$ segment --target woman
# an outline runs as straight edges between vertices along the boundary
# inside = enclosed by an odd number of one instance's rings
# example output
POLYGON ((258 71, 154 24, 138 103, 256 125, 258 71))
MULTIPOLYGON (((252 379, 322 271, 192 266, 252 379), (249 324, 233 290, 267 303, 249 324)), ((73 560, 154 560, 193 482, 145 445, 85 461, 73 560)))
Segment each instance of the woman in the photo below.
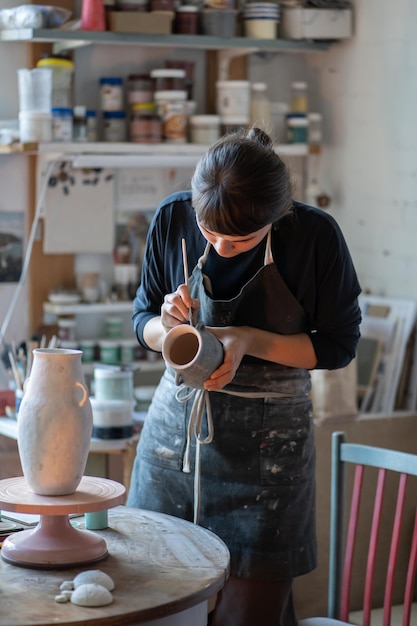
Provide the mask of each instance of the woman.
MULTIPOLYGON (((218 599, 210 622, 215 626, 248 626, 258 622, 266 626, 293 626, 297 624, 292 598, 292 579, 316 568, 315 511, 315 457, 309 371, 314 368, 332 369, 346 366, 354 356, 359 334, 360 312, 357 300, 360 290, 352 261, 341 231, 331 217, 320 210, 292 200, 290 178, 283 162, 274 151, 269 136, 255 128, 221 138, 201 159, 192 178, 191 192, 174 193, 162 202, 150 227, 141 281, 134 303, 133 323, 139 341, 145 348, 160 352, 166 333, 174 326, 188 322, 191 307, 194 321, 201 320, 223 344, 224 361, 203 385, 209 394, 214 430, 213 442, 201 447, 199 523, 223 538, 231 553, 231 575, 218 599), (186 240, 189 267, 193 268, 188 287, 184 283, 181 240, 186 240)), ((181 404, 176 397, 177 388, 172 372, 166 371, 157 389, 143 429, 134 466, 128 504, 192 520, 194 474, 181 471, 192 400, 181 404)))

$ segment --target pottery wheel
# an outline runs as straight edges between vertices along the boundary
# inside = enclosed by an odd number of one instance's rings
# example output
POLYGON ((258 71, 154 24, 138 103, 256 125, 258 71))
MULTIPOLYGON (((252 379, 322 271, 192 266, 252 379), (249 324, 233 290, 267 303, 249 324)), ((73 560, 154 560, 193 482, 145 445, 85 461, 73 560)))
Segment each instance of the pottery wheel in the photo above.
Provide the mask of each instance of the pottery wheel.
POLYGON ((99 561, 107 556, 107 546, 103 538, 93 532, 74 528, 70 523, 68 515, 75 513, 79 514, 109 509, 124 502, 126 491, 122 484, 103 478, 84 476, 74 493, 64 496, 43 496, 35 494, 27 484, 24 477, 0 480, 0 510, 39 514, 41 519, 35 528, 17 532, 9 536, 2 545, 1 556, 7 562, 25 567, 50 568, 74 566, 99 561))

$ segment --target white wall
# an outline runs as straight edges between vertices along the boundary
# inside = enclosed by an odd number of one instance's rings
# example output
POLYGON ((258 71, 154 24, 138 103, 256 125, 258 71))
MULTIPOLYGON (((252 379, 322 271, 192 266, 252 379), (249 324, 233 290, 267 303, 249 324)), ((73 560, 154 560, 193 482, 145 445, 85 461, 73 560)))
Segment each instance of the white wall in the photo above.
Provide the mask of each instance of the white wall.
MULTIPOLYGON (((417 230, 417 157, 416 109, 417 99, 417 4, 412 0, 355 0, 355 36, 350 40, 335 43, 328 51, 304 55, 268 54, 251 57, 250 79, 267 80, 272 100, 288 100, 291 79, 308 79, 311 110, 321 111, 324 116, 324 152, 321 169, 322 185, 332 198, 330 210, 342 227, 351 250, 363 289, 379 295, 417 298, 417 255, 415 241, 417 230)), ((168 55, 188 59, 193 52, 167 49, 114 48, 110 47, 89 48, 79 52, 82 90, 77 90, 77 101, 85 96, 90 107, 94 104, 98 77, 107 73, 109 60, 117 57, 115 64, 111 61, 112 73, 117 70, 126 74, 134 70, 145 70, 154 67, 168 55)), ((0 120, 17 116, 16 69, 25 65, 25 45, 2 43, 0 47, 0 120)), ((20 210, 26 201, 23 182, 26 176, 25 157, 0 157, 1 210, 20 210)), ((26 333, 26 309, 23 296, 12 324, 26 333)), ((203 101, 202 80, 205 74, 203 53, 196 52, 199 63, 197 98, 200 108, 203 101)), ((2 319, 13 289, 10 285, 0 284, 0 319, 2 319)), ((1 2, 7 6, 17 6, 20 2, 1 2)))

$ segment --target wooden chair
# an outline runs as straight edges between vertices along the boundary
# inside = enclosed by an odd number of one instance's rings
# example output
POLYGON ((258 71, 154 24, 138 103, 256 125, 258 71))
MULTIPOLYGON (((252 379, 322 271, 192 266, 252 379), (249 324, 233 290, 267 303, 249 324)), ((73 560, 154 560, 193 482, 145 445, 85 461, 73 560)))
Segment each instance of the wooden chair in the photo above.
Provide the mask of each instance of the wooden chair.
POLYGON ((357 624, 364 626, 409 626, 414 592, 414 586, 417 562, 417 521, 416 517, 417 491, 415 484, 406 485, 416 480, 411 476, 417 476, 417 455, 403 452, 347 442, 344 432, 334 432, 332 438, 330 537, 328 603, 328 617, 316 617, 300 620, 299 626, 335 626, 357 624), (351 613, 352 584, 363 597, 363 611, 351 613), (353 483, 350 511, 345 504, 348 480, 353 483), (392 622, 393 613, 402 615, 401 621, 392 622), (377 585, 381 589, 380 598, 374 598, 377 585), (383 615, 382 621, 375 621, 377 612, 383 615), (345 533, 345 521, 348 517, 348 525, 345 533), (383 606, 378 612, 373 607, 383 606), (372 482, 371 497, 369 486, 372 482))

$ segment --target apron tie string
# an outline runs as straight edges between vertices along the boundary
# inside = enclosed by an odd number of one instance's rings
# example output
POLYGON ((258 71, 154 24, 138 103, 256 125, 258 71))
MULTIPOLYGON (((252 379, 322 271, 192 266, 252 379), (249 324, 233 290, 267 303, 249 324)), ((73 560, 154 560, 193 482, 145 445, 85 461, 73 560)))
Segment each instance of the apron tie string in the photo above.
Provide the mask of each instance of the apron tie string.
POLYGON ((185 474, 190 472, 190 460, 191 442, 194 434, 196 441, 196 452, 194 474, 194 523, 198 524, 199 518, 201 494, 200 479, 201 473, 200 469, 201 465, 201 445, 208 444, 212 442, 214 434, 214 429, 209 392, 204 389, 189 388, 183 383, 176 392, 176 398, 180 403, 184 403, 194 397, 190 417, 188 422, 186 447, 183 460, 183 466, 182 470, 185 474), (204 415, 206 415, 207 430, 209 432, 205 438, 202 437, 202 427, 204 415))

